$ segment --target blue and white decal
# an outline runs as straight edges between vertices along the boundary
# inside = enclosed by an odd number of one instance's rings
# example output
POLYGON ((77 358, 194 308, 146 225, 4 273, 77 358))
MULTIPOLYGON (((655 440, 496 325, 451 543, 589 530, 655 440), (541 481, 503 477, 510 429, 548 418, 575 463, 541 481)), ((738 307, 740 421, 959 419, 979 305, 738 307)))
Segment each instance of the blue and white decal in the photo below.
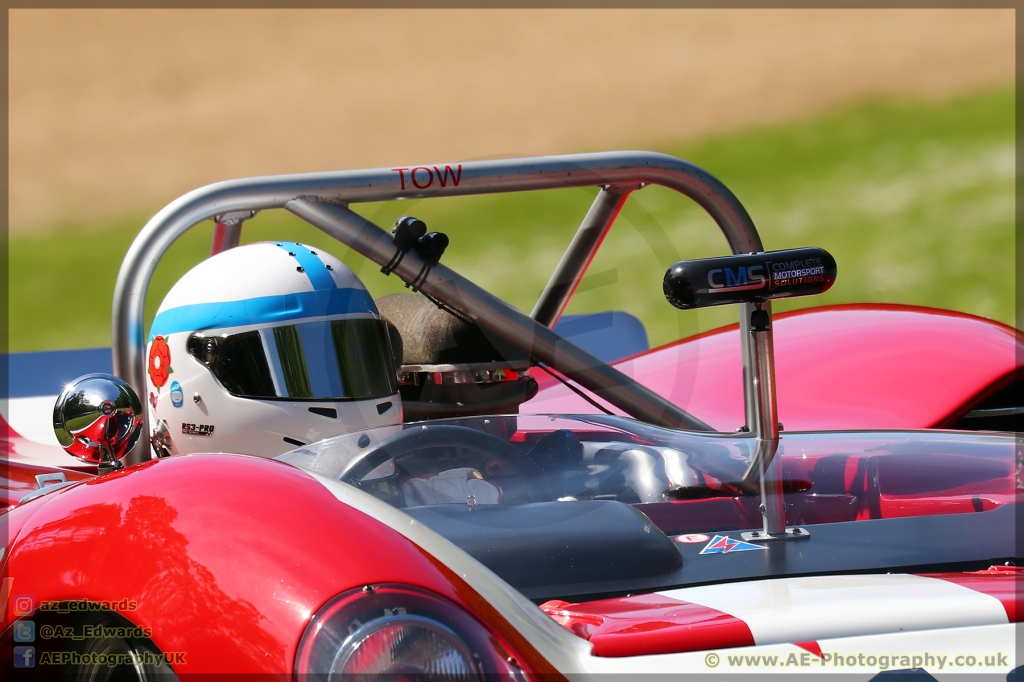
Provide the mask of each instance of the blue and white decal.
POLYGON ((170 388, 170 397, 172 404, 175 408, 180 408, 183 404, 183 392, 181 386, 177 381, 172 381, 170 388))
POLYGON ((763 550, 767 548, 762 545, 759 545, 729 538, 728 536, 715 535, 707 545, 701 550, 700 554, 718 554, 742 551, 763 550))

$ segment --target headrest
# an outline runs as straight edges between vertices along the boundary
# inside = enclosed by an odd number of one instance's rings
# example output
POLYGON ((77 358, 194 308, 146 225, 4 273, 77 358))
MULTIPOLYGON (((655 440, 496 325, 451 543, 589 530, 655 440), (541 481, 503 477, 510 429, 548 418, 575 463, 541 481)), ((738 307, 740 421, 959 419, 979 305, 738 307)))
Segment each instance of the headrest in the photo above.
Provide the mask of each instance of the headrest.
POLYGON ((469 363, 522 361, 528 359, 527 353, 513 347, 506 341, 487 334, 475 324, 468 323, 441 309, 423 295, 410 293, 399 293, 385 296, 375 301, 381 318, 396 328, 402 339, 402 365, 465 364, 469 363))

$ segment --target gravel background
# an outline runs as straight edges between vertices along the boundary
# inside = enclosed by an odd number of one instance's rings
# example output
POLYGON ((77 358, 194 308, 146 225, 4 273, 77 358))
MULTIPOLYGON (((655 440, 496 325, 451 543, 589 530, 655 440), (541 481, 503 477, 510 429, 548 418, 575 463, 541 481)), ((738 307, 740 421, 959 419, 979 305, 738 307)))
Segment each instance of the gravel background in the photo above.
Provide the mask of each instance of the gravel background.
POLYGON ((1014 10, 102 10, 17 10, 10 10, 10 225, 14 232, 94 222, 133 211, 154 210, 186 191, 212 181, 241 176, 660 145, 745 126, 796 119, 848 101, 881 95, 937 98, 1012 80, 1014 71, 1014 10))

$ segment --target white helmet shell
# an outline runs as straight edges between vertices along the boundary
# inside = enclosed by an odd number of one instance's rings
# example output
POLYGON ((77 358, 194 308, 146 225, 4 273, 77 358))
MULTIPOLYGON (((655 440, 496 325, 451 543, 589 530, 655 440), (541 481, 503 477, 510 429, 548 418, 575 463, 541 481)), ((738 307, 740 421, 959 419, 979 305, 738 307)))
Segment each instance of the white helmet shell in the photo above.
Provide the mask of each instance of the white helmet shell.
POLYGON ((337 259, 317 249, 293 242, 269 242, 236 247, 207 259, 185 274, 167 294, 155 317, 149 337, 147 385, 154 418, 154 436, 173 454, 201 452, 234 452, 271 457, 304 444, 357 429, 401 423, 402 411, 388 335, 372 298, 355 274, 337 259))

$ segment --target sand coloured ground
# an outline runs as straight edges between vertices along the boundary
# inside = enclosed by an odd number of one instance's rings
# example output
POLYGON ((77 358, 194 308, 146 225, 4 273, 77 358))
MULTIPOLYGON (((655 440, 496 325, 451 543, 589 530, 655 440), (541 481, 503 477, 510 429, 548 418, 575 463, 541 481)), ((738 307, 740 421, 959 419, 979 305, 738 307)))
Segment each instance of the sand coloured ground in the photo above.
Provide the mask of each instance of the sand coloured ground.
POLYGON ((868 96, 942 97, 1012 80, 1014 71, 1014 13, 1007 10, 10 10, 10 226, 16 232, 158 208, 188 190, 212 181, 243 176, 663 145, 714 132, 793 119, 868 96))

